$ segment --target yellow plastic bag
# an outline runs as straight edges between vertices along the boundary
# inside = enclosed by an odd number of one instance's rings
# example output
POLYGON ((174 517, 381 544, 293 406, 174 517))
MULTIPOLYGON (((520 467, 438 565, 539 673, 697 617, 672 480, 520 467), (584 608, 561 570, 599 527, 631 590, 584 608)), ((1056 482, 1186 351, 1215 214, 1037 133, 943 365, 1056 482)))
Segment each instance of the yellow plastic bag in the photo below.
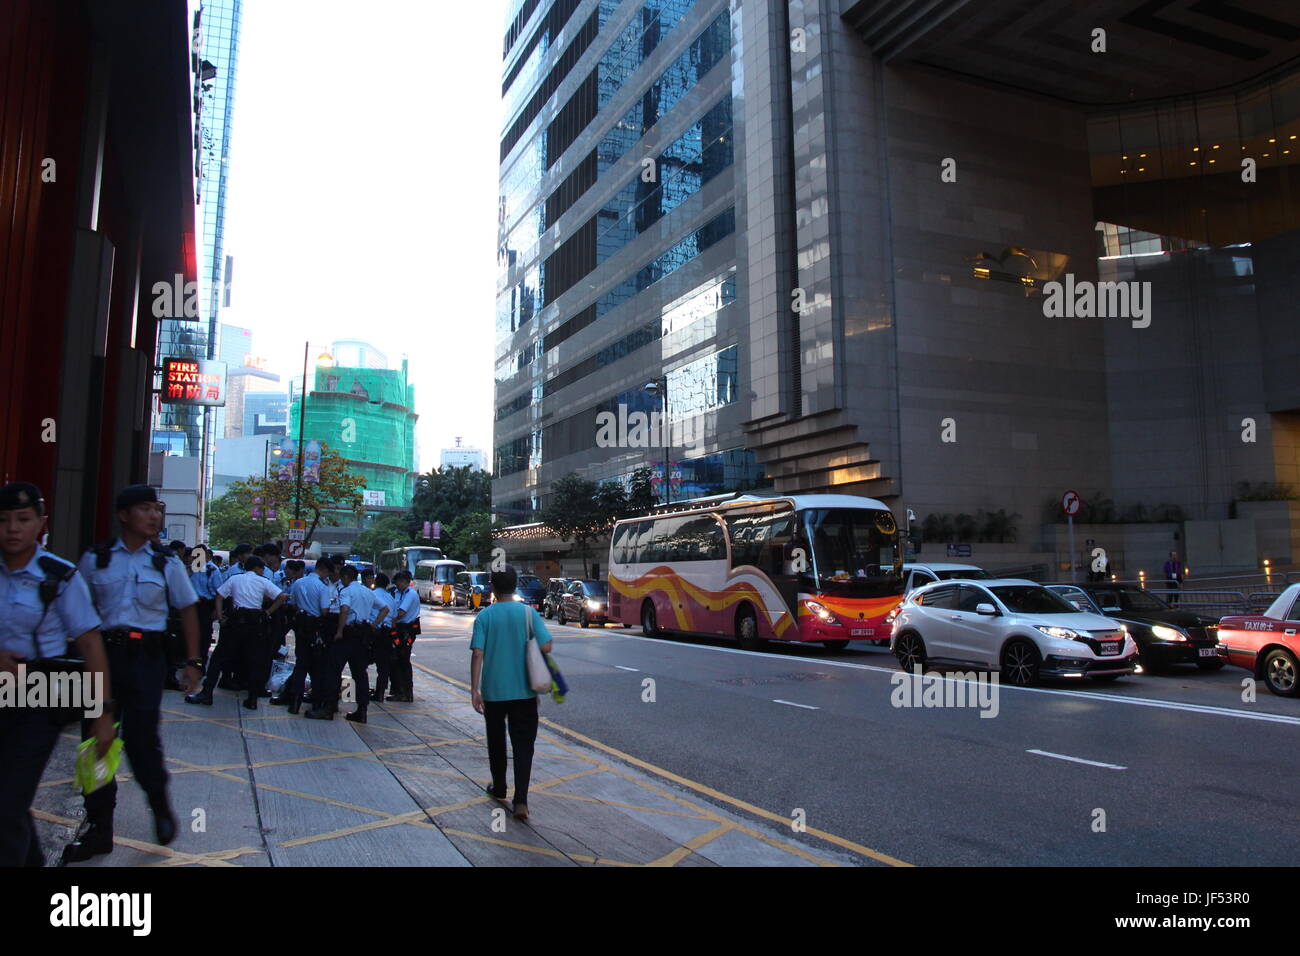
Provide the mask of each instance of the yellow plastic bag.
POLYGON ((97 740, 93 738, 84 741, 79 745, 75 765, 74 783, 87 795, 99 789, 113 779, 121 764, 122 741, 118 736, 113 741, 103 759, 97 757, 97 740))

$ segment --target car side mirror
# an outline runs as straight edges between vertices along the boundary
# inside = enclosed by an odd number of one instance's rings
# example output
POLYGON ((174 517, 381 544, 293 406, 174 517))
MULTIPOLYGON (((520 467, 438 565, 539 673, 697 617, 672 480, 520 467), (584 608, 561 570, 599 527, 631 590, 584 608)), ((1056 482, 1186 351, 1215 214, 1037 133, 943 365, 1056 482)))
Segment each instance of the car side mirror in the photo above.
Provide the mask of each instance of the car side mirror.
POLYGON ((976 613, 981 615, 992 616, 998 616, 998 612, 994 605, 989 603, 981 603, 976 606, 976 613))

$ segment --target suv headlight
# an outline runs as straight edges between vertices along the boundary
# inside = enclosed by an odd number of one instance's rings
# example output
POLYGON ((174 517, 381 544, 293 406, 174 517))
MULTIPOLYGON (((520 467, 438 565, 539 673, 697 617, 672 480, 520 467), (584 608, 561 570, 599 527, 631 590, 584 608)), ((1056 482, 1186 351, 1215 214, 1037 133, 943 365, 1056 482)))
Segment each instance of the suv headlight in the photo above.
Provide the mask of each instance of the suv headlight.
POLYGON ((592 599, 588 599, 586 603, 588 610, 600 610, 602 606, 602 602, 592 599))
POLYGON ((1188 635, 1184 632, 1176 628, 1162 625, 1154 625, 1152 628, 1153 635, 1158 639, 1166 641, 1188 641, 1188 635))
POLYGON ((817 617, 821 623, 834 626, 843 626, 826 607, 815 601, 805 600, 803 603, 805 607, 817 617))
POLYGON ((1078 641, 1085 640, 1087 635, 1069 628, 1056 626, 1035 625, 1036 629, 1048 636, 1060 640, 1069 640, 1078 641))

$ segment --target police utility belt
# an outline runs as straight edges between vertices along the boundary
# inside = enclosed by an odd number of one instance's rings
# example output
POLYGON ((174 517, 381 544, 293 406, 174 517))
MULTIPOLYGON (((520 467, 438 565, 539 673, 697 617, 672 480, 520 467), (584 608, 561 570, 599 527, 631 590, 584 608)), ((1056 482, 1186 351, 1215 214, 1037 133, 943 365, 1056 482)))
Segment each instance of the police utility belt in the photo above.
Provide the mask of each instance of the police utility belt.
POLYGON ((156 654, 162 647, 167 632, 119 628, 100 631, 106 647, 124 647, 142 649, 151 654, 156 654))

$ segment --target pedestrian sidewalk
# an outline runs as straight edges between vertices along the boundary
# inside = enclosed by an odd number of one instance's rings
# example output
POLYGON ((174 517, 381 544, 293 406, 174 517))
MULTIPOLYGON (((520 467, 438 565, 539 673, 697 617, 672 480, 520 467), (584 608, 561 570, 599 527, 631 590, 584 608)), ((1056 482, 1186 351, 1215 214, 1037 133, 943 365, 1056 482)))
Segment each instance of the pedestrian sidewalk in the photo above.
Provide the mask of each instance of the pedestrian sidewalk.
MULTIPOLYGON (((162 733, 180 834, 169 848, 153 844, 152 818, 138 785, 119 784, 115 851, 81 866, 226 866, 763 865, 790 866, 871 864, 875 861, 773 823, 724 809, 664 777, 544 726, 539 735, 529 799, 531 819, 522 823, 482 791, 490 779, 482 723, 460 682, 417 668, 415 704, 372 704, 368 725, 308 720, 263 702, 255 713, 243 709, 239 695, 218 691, 214 707, 186 705, 177 692, 165 693, 162 733)), ((49 863, 55 864, 82 816, 81 799, 71 786, 75 733, 69 732, 51 760, 34 807, 49 863)), ((544 719, 558 714, 548 700, 542 704, 544 719)))

